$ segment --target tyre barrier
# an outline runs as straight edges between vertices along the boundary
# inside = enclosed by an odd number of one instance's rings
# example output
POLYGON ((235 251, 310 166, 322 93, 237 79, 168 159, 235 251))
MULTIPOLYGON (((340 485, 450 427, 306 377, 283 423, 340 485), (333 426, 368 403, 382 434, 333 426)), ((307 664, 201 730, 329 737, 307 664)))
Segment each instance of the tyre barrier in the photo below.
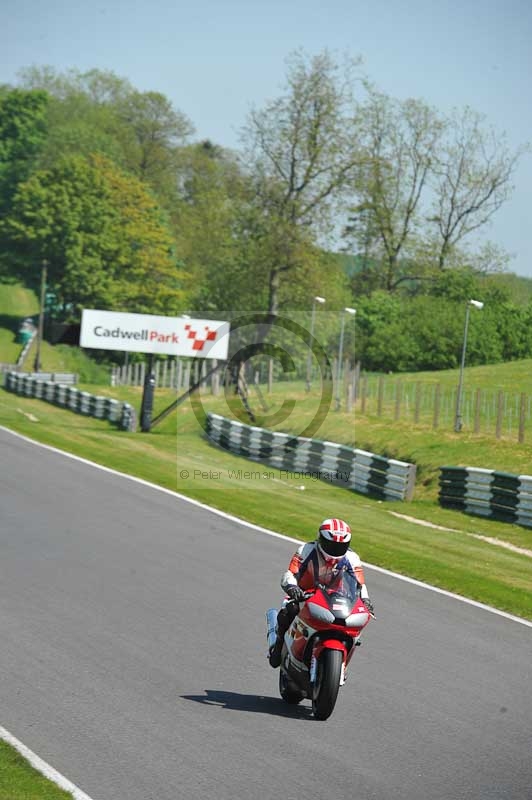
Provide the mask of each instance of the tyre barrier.
POLYGON ((5 373, 4 388, 17 394, 42 400, 74 412, 111 422, 123 430, 134 432, 137 427, 137 419, 134 407, 127 403, 111 398, 94 395, 71 386, 51 381, 44 381, 22 373, 14 372, 5 373))
POLYGON ((415 484, 416 466, 410 463, 387 458, 362 450, 335 443, 274 432, 228 419, 213 413, 207 413, 206 433, 219 447, 254 461, 259 461, 291 474, 300 474, 302 478, 320 479, 341 487, 380 499, 407 501, 412 499, 415 484))
POLYGON ((439 487, 439 502, 442 507, 460 510, 465 513, 505 522, 518 524, 527 527, 532 527, 532 476, 514 474, 481 468, 444 466, 440 468, 439 487))

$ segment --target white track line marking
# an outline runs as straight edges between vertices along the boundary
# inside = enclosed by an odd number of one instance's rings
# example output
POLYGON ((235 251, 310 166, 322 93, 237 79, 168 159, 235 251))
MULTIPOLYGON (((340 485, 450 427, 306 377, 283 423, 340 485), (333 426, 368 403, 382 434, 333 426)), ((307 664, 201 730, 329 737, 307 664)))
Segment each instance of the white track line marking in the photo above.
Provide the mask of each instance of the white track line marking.
POLYGON ((75 800, 91 800, 91 798, 66 778, 17 739, 4 728, 0 726, 0 739, 4 740, 13 747, 37 770, 48 779, 64 790, 71 793, 75 800))

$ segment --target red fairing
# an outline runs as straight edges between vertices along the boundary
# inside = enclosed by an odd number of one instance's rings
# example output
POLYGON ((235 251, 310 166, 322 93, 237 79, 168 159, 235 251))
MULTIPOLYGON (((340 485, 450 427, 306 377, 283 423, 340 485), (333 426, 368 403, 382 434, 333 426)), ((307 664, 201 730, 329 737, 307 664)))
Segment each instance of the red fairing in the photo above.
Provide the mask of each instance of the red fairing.
POLYGON ((338 650, 344 652, 344 664, 349 663, 354 652, 354 643, 369 620, 369 613, 360 599, 336 591, 337 587, 333 586, 329 587, 319 587, 301 608, 298 616, 291 627, 291 653, 298 661, 305 662, 309 655, 307 646, 311 637, 313 637, 312 650, 316 658, 325 649, 338 650))
POLYGON ((340 565, 331 576, 327 583, 318 583, 306 596, 306 600, 299 605, 299 610, 285 634, 281 658, 279 682, 281 696, 287 703, 297 703, 306 698, 311 699, 315 719, 326 720, 332 712, 340 686, 344 686, 347 676, 347 668, 357 648, 361 632, 369 622, 370 615, 360 596, 361 585, 351 565, 340 565))
POLYGON ((316 649, 316 656, 324 649, 341 650, 339 651, 346 652, 346 646, 344 642, 336 639, 327 639, 320 642, 316 649))

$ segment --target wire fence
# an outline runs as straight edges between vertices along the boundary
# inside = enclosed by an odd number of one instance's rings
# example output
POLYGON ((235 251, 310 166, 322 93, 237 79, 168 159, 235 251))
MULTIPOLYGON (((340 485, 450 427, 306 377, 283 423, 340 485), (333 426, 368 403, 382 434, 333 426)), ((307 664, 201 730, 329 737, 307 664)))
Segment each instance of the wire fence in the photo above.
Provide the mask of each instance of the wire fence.
POLYGON ((405 421, 438 429, 454 429, 459 412, 462 430, 472 433, 492 435, 496 438, 512 438, 521 443, 525 441, 527 431, 532 428, 532 395, 523 392, 513 393, 501 390, 472 387, 463 389, 459 411, 457 407, 457 389, 440 383, 426 383, 415 381, 388 380, 381 376, 369 376, 362 374, 355 390, 356 407, 361 413, 398 421, 405 421))
MULTIPOLYGON (((403 422, 439 430, 454 430, 457 420, 457 388, 444 383, 409 380, 362 373, 358 364, 354 369, 346 362, 343 367, 340 389, 336 383, 336 361, 334 359, 330 377, 333 381, 335 396, 341 397, 343 407, 349 412, 354 411, 388 421, 403 422)), ((510 438, 521 443, 532 436, 532 394, 466 386, 461 395, 460 412, 461 427, 464 432, 492 436, 497 439, 510 438)), ((206 374, 207 366, 204 361, 188 359, 174 359, 154 363, 156 386, 178 389, 187 389, 206 374)), ((143 385, 146 372, 145 362, 112 368, 111 385, 143 385)), ((274 373, 270 363, 270 368, 247 376, 249 385, 262 385, 265 392, 271 392, 274 386, 286 382, 274 373)), ((221 391, 224 379, 223 374, 217 374, 205 382, 206 389, 216 395, 221 391)), ((313 390, 318 391, 318 379, 313 390)))

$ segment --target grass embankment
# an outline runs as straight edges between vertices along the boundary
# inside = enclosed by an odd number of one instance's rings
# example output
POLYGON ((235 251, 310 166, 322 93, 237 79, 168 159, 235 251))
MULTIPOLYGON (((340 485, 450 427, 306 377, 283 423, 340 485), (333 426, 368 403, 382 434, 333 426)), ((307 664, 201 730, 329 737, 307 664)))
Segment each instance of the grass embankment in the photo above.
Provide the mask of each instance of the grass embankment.
POLYGON ((38 300, 33 292, 18 284, 0 284, 0 362, 7 363, 16 363, 22 350, 22 345, 17 340, 17 334, 21 323, 25 317, 37 315, 39 311, 38 300))
MULTIPOLYGON (((497 438, 508 438, 518 441, 520 430, 528 440, 532 440, 532 361, 529 359, 498 364, 469 367, 465 369, 460 413, 464 431, 473 431, 497 438)), ((453 430, 456 420, 456 408, 459 373, 457 369, 440 371, 388 375, 362 374, 359 386, 359 408, 366 413, 376 415, 393 422, 400 421, 441 430, 453 430)))
MULTIPOLYGON (((504 436, 499 439, 485 433, 475 434, 465 429, 460 433, 455 433, 450 425, 434 430, 429 422, 417 424, 405 419, 396 421, 389 416, 378 417, 375 412, 362 414, 357 404, 350 413, 332 411, 328 413, 315 437, 346 444, 397 459, 417 464, 416 500, 426 499, 432 504, 437 498, 439 468, 444 465, 459 465, 480 467, 522 474, 532 474, 532 430, 528 430, 528 440, 519 445, 515 437, 504 436)), ((310 421, 314 412, 313 403, 301 388, 294 393, 297 404, 295 410, 286 423, 278 428, 295 432, 310 421)), ((512 383, 521 374, 524 383, 532 372, 532 360, 511 364, 501 364, 491 368, 491 385, 500 378, 502 385, 507 380, 512 383)), ((468 381, 482 387, 482 379, 468 373, 468 381)), ((443 379, 452 384, 453 374, 445 375, 443 379)), ((262 419, 258 414, 257 424, 262 424, 262 419)), ((283 391, 278 385, 276 391, 283 391)))
MULTIPOLYGON (((471 441, 456 435, 388 428, 384 430, 359 417, 330 411, 319 432, 319 437, 361 446, 361 433, 376 452, 379 438, 398 455, 417 455, 425 473, 425 484, 411 503, 380 502, 315 480, 283 474, 266 466, 237 457, 213 447, 204 436, 190 403, 186 403, 149 434, 119 432, 107 423, 82 417, 39 401, 22 398, 3 392, 0 396, 0 416, 7 426, 41 441, 180 492, 242 518, 306 541, 313 537, 318 520, 329 515, 345 517, 355 528, 355 546, 365 561, 414 577, 532 620, 532 559, 524 554, 484 541, 481 536, 532 551, 532 530, 467 516, 441 508, 436 504, 435 471, 443 463, 461 463, 525 472, 526 452, 517 454, 515 444, 471 441), (406 515, 441 527, 428 527, 396 515, 406 515)), ((105 387, 84 387, 97 393, 123 397, 139 408, 142 390, 105 387)), ((291 426, 313 411, 304 407, 313 401, 295 392, 296 408, 290 419, 291 426)), ((204 408, 227 414, 225 398, 204 397, 204 408)), ((174 399, 172 392, 157 390, 154 416, 174 399)), ((272 565, 272 580, 276 580, 276 568, 272 565)))
MULTIPOLYGON (((81 349, 62 344, 53 346, 44 340, 41 344, 40 355, 41 371, 48 373, 75 373, 81 382, 92 383, 107 383, 109 379, 109 368, 95 362, 81 349)), ((28 354, 25 369, 29 371, 33 369, 35 354, 36 342, 34 342, 28 354)))
MULTIPOLYGON (((0 363, 16 364, 24 346, 16 340, 21 321, 27 317, 32 317, 37 324, 39 312, 39 302, 35 292, 17 283, 0 284, 0 363)), ((53 346, 46 341, 42 341, 40 347, 41 372, 70 372, 78 374, 82 381, 94 383, 107 382, 109 369, 97 364, 81 349, 60 344, 53 346)), ((36 340, 34 340, 26 357, 23 367, 25 371, 33 371, 36 352, 36 340)))

